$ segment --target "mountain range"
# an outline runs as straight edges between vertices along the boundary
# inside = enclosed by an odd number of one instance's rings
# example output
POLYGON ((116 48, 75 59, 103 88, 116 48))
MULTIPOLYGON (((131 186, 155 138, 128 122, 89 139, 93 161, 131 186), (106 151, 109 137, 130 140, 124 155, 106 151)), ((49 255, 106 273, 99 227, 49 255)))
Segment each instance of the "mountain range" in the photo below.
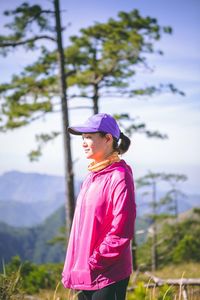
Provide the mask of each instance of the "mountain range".
MULTIPOLYGON (((31 173, 24 173, 15 171, 11 171, 0 176, 0 260, 9 261, 12 256, 19 255, 22 260, 30 260, 37 263, 54 262, 64 262, 65 248, 62 244, 49 245, 49 241, 59 234, 59 230, 65 224, 64 191, 64 178, 62 177, 43 174, 31 173)), ((150 222, 143 216, 150 211, 149 204, 140 195, 136 195, 137 209, 136 234, 138 244, 143 243, 145 239, 150 222)), ((179 212, 187 211, 190 208, 199 206, 200 200, 200 195, 190 195, 179 200, 179 212)), ((80 181, 76 183, 76 194, 80 188, 80 181)))
POLYGON ((8 262, 13 256, 19 255, 22 260, 29 260, 36 263, 57 262, 63 262, 65 254, 65 247, 62 243, 51 244, 49 243, 54 237, 59 235, 60 228, 64 225, 65 221, 65 211, 64 206, 62 206, 42 223, 43 224, 30 228, 17 228, 1 222, 0 225, 0 261, 8 262))
MULTIPOLYGON (((24 173, 16 171, 10 171, 0 176, 0 221, 16 227, 28 227, 37 225, 41 223, 65 202, 65 185, 64 178, 60 176, 56 176, 34 173, 24 173)), ((80 187, 80 181, 75 182, 75 191, 77 192, 80 187)))
MULTIPOLYGON (((15 171, 10 171, 0 176, 0 221, 12 226, 19 227, 32 227, 40 224, 60 207, 65 203, 65 185, 64 178, 60 176, 54 176, 45 174, 33 173, 26 173, 15 171)), ((180 213, 200 205, 200 195, 188 195, 179 199, 178 200, 178 207, 180 213)), ((137 210, 137 214, 140 216, 149 213, 150 207, 149 201, 145 199, 138 193, 136 194, 137 210)), ((81 180, 75 182, 75 193, 77 194, 80 188, 81 180)), ((158 196, 162 195, 162 193, 158 191, 158 196)))

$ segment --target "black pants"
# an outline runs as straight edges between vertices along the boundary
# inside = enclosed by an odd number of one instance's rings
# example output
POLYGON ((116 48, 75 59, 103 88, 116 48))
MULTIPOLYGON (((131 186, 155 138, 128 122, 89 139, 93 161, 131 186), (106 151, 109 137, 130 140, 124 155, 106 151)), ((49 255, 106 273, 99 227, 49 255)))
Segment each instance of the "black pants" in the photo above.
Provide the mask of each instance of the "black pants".
POLYGON ((128 278, 107 286, 101 289, 92 291, 82 291, 82 292, 78 294, 78 300, 125 300, 126 294, 126 290, 129 280, 129 276, 128 278))

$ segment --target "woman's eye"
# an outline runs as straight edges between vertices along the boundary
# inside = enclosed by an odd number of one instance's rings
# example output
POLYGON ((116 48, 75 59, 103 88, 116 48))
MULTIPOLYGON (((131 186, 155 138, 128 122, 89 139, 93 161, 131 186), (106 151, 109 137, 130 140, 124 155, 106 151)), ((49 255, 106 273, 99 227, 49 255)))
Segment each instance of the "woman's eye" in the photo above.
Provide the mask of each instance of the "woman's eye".
POLYGON ((92 137, 88 135, 81 138, 84 140, 87 140, 92 138, 92 137))

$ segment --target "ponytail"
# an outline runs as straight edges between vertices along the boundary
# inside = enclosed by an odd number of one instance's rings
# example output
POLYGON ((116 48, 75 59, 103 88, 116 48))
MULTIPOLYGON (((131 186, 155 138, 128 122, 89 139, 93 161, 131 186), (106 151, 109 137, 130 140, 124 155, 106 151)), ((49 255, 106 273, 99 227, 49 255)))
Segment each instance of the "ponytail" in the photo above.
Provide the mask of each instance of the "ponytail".
POLYGON ((118 150, 120 154, 124 154, 128 150, 131 143, 131 140, 128 138, 130 137, 128 137, 121 132, 120 133, 120 144, 118 146, 118 150))
MULTIPOLYGON (((113 150, 114 150, 120 154, 124 154, 128 150, 131 143, 131 140, 125 135, 121 132, 120 133, 120 137, 118 141, 114 136, 113 139, 113 150), (120 140, 120 144, 119 142, 120 140)), ((104 137, 107 133, 103 132, 99 132, 100 136, 104 137)))

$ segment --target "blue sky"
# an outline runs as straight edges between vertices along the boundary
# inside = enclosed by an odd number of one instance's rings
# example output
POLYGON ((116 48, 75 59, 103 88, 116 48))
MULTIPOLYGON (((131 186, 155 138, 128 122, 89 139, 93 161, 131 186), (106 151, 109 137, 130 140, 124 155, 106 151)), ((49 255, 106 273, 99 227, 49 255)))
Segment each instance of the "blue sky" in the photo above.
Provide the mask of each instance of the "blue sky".
MULTIPOLYGON (((161 57, 155 56, 149 57, 149 62, 155 71, 151 74, 144 72, 139 72, 135 82, 141 85, 164 83, 171 82, 186 93, 185 97, 165 94, 153 97, 149 100, 117 99, 114 106, 111 99, 100 100, 100 109, 109 113, 128 112, 133 116, 137 116, 141 121, 145 121, 149 129, 157 129, 169 135, 169 139, 165 141, 150 140, 140 135, 133 136, 131 150, 124 158, 133 166, 136 177, 140 176, 148 170, 184 173, 189 176, 189 181, 183 186, 191 192, 200 193, 199 181, 200 173, 200 145, 199 141, 200 113, 200 39, 199 31, 200 25, 200 0, 170 0, 166 1, 156 0, 109 0, 105 1, 89 0, 84 1, 78 0, 71 1, 61 1, 61 7, 63 11, 62 22, 65 26, 71 21, 71 26, 64 32, 64 45, 68 44, 68 36, 78 33, 79 28, 93 24, 97 21, 101 22, 105 21, 110 17, 115 17, 120 10, 129 11, 135 8, 139 9, 142 15, 156 17, 161 25, 170 25, 173 29, 173 34, 164 36, 162 40, 157 44, 157 48, 163 50, 165 54, 161 57)), ((54 115, 41 122, 33 124, 29 127, 12 132, 5 135, 0 134, 0 152, 1 158, 0 173, 15 169, 20 171, 64 175, 62 142, 61 138, 56 141, 45 149, 43 158, 37 163, 29 163, 26 154, 35 147, 34 134, 62 128, 60 116, 54 115)), ((0 83, 9 80, 12 74, 20 72, 24 66, 34 61, 37 55, 20 49, 5 58, 0 57, 0 83)), ((81 140, 73 137, 73 147, 74 159, 79 158, 75 166, 76 175, 84 176, 87 171, 87 164, 81 152, 81 140)), ((90 115, 91 111, 70 111, 70 120, 72 124, 82 121, 90 115)), ((6 9, 12 9, 23 1, 10 0, 1 2, 0 7, 1 13, 6 9)), ((1 33, 4 33, 3 24, 7 20, 1 17, 0 26, 1 33)), ((50 7, 50 1, 44 0, 38 2, 46 6, 50 7)), ((70 106, 77 105, 70 102, 70 106)), ((29 1, 36 4, 37 1, 29 1)))

